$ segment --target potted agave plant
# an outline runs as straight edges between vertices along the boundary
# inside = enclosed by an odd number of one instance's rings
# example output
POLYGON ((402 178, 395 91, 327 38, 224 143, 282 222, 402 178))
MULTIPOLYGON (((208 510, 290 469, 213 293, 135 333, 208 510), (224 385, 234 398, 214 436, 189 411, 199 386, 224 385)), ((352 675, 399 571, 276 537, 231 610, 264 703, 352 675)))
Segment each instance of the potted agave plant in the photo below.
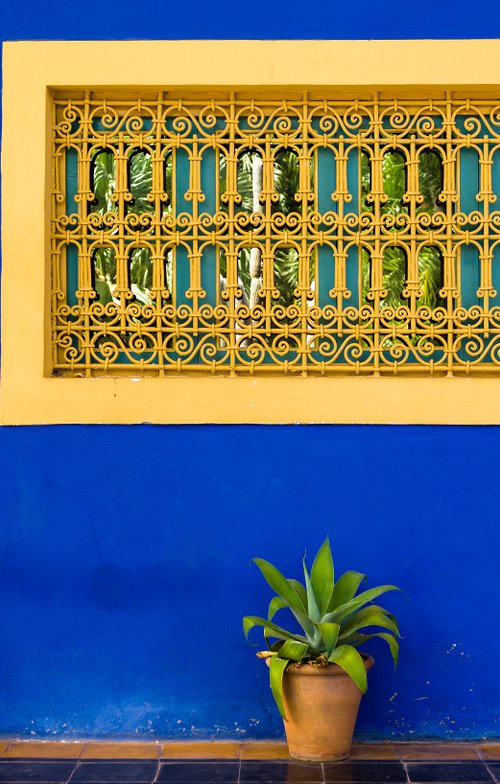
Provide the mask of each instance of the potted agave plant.
POLYGON ((400 589, 393 585, 385 585, 358 592, 366 576, 356 571, 348 571, 335 582, 333 561, 328 537, 316 556, 310 573, 303 561, 305 584, 293 579, 288 579, 272 564, 260 558, 253 559, 276 595, 271 599, 267 619, 248 615, 242 620, 246 638, 253 627, 262 627, 267 650, 257 653, 269 666, 270 684, 277 706, 283 719, 290 755, 294 758, 319 761, 344 759, 350 754, 355 723, 362 694, 367 691, 367 672, 374 664, 373 658, 357 649, 373 637, 382 638, 388 645, 396 668, 399 648, 396 638, 400 636, 396 617, 372 601, 386 592, 400 589), (273 623, 276 613, 284 609, 290 610, 303 631, 295 633, 273 623))

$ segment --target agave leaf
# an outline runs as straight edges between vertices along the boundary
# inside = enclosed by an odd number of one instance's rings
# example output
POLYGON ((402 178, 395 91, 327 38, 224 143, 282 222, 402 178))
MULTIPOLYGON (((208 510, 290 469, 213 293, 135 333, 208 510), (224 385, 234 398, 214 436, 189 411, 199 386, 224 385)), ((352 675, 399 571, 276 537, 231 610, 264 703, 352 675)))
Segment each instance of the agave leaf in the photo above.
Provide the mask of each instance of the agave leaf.
POLYGON ((336 622, 340 622, 369 602, 386 592, 395 590, 400 591, 399 587, 392 585, 383 585, 365 591, 349 601, 337 607, 334 613, 336 622))
POLYGON ((398 622, 396 617, 383 607, 379 605, 374 604, 370 604, 363 608, 357 608, 359 609, 342 622, 341 626, 346 626, 347 624, 361 613, 373 610, 380 612, 393 622, 395 626, 398 626, 398 622))
POLYGON ((307 612, 310 619, 315 623, 319 622, 321 618, 321 614, 316 599, 304 558, 303 563, 303 568, 304 572, 307 596, 307 612))
POLYGON ((355 571, 348 571, 340 577, 334 586, 331 598, 327 608, 327 612, 332 612, 340 606, 351 600, 354 596, 362 581, 367 579, 366 575, 360 573, 355 571))
POLYGON ((306 638, 300 635, 293 634, 270 622, 262 618, 255 616, 245 616, 243 619, 243 628, 245 636, 248 640, 248 635, 251 629, 259 625, 269 632, 272 632, 272 636, 285 640, 295 640, 301 642, 308 642, 306 638))
POLYGON ((318 623, 317 625, 325 645, 327 656, 329 657, 334 649, 339 635, 340 627, 338 624, 332 623, 318 623))
MULTIPOLYGON (((289 608, 298 621, 310 642, 313 640, 315 631, 313 623, 310 620, 305 614, 292 608, 289 608)), ((276 596, 270 601, 268 612, 268 621, 272 621, 276 613, 281 609, 288 608, 289 606, 285 600, 278 596, 276 596)), ((266 639, 273 634, 264 629, 264 635, 266 639)))
POLYGON ((334 584, 334 567, 328 536, 323 543, 314 561, 311 571, 310 579, 315 598, 321 615, 326 612, 332 595, 334 584))
POLYGON ((279 596, 275 596, 270 602, 268 612, 268 621, 272 621, 275 615, 279 610, 284 608, 288 606, 287 602, 279 596))
POLYGON ((333 650, 329 658, 329 661, 338 665, 348 674, 363 694, 367 692, 367 679, 365 666, 362 657, 356 649, 349 645, 344 644, 333 650))
POLYGON ((332 612, 327 613, 321 618, 321 622, 337 622, 338 618, 338 614, 336 610, 332 612))
POLYGON ((288 577, 288 581, 293 588, 296 592, 301 600, 305 609, 307 606, 307 594, 304 585, 297 580, 288 577))
POLYGON ((273 695, 282 718, 286 721, 286 718, 284 710, 282 681, 284 672, 288 664, 288 660, 280 658, 277 656, 271 658, 269 667, 270 671, 270 684, 273 695))
POLYGON ((253 561, 261 571, 264 577, 272 589, 287 602, 290 607, 306 613, 307 609, 303 604, 301 598, 289 581, 284 577, 280 571, 269 562, 259 558, 254 558, 253 561))
POLYGON ((301 661, 303 659, 309 648, 309 643, 302 643, 291 640, 286 640, 281 646, 278 653, 279 657, 297 662, 301 661))
POLYGON ((382 610, 372 605, 361 610, 342 627, 339 637, 342 641, 351 634, 361 628, 369 626, 379 626, 383 628, 388 629, 398 636, 400 636, 397 624, 385 614, 382 610))
POLYGON ((392 634, 383 632, 377 632, 369 634, 354 633, 344 640, 343 639, 344 644, 352 645, 353 647, 357 647, 362 644, 371 639, 378 637, 382 639, 388 643, 394 664, 394 669, 397 668, 399 653, 399 643, 392 634))
POLYGON ((313 640, 315 633, 314 623, 312 621, 306 614, 298 610, 290 608, 293 614, 304 631, 310 642, 313 640))

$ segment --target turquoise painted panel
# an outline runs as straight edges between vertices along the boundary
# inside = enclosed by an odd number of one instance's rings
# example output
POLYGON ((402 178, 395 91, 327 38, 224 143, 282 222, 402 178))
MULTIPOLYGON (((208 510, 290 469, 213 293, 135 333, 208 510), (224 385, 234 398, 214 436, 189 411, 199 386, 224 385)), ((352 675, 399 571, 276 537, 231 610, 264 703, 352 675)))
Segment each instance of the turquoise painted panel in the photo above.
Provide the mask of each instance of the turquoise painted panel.
POLYGON ((329 149, 321 148, 317 150, 316 165, 317 201, 317 205, 316 209, 321 213, 331 211, 338 212, 337 202, 334 202, 331 198, 336 189, 336 162, 334 152, 329 149))
MULTIPOLYGON (((185 196, 189 188, 190 165, 189 160, 189 156, 185 150, 180 149, 175 152, 176 157, 175 162, 175 180, 176 210, 177 214, 184 212, 192 215, 192 201, 186 200, 185 196)), ((187 248, 183 246, 178 246, 175 251, 175 301, 176 305, 187 303, 191 304, 192 300, 186 297, 186 292, 190 286, 190 266, 187 248)))
POLYGON ((317 304, 321 307, 334 303, 329 293, 335 284, 335 262, 332 248, 328 245, 318 246, 317 255, 317 304))
POLYGON ((66 152, 65 188, 66 196, 66 201, 65 206, 66 214, 69 214, 77 212, 77 205, 75 201, 75 197, 78 191, 78 154, 76 150, 72 149, 68 149, 66 152))
POLYGON ((479 159, 477 151, 473 149, 462 149, 460 152, 460 211, 468 213, 477 210, 479 206, 476 197, 479 191, 479 159))
POLYGON ((468 308, 479 303, 477 292, 480 286, 480 270, 479 253, 476 246, 471 244, 462 246, 460 255, 461 299, 461 305, 468 308))
POLYGON ((68 305, 71 306, 78 304, 78 300, 76 296, 76 292, 78 289, 78 250, 77 246, 73 244, 69 244, 66 248, 66 278, 67 296, 66 300, 68 305))
POLYGON ((493 156, 492 177, 492 189, 493 193, 497 196, 496 200, 493 205, 490 206, 490 209, 494 211, 500 211, 500 150, 497 150, 493 156))
MULTIPOLYGON (((200 206, 200 211, 213 215, 217 210, 217 179, 219 175, 219 165, 216 150, 210 149, 204 152, 201 163, 201 186, 205 199, 200 206)), ((214 306, 217 304, 219 284, 218 275, 218 250, 212 246, 206 246, 203 251, 201 262, 201 285, 206 293, 205 302, 214 306)))
POLYGON ((493 287, 497 292, 495 296, 489 300, 491 306, 500 306, 500 247, 497 246, 494 251, 492 263, 492 283, 493 287))
POLYGON ((361 262, 361 253, 357 248, 351 247, 348 252, 346 263, 346 286, 351 293, 351 295, 347 303, 357 307, 361 304, 360 300, 359 279, 359 269, 361 262))
POLYGON ((351 195, 352 199, 345 207, 345 212, 351 212, 358 213, 360 206, 359 189, 360 191, 360 155, 358 150, 352 150, 349 154, 347 164, 347 174, 348 190, 351 195))

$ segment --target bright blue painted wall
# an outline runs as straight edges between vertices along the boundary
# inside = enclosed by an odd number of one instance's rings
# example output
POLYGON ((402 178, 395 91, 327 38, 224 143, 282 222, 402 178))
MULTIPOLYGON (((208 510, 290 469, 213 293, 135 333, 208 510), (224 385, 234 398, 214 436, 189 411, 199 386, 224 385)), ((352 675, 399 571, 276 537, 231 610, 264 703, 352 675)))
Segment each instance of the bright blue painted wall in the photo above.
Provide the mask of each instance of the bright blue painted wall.
MULTIPOLYGON (((0 536, 0 733, 28 736, 275 737, 283 733, 266 681, 267 674, 241 636, 241 614, 265 611, 269 593, 250 559, 259 554, 297 575, 304 547, 313 552, 330 531, 338 568, 366 570, 373 584, 392 580, 406 588, 409 600, 396 595, 387 601, 400 618, 404 633, 400 669, 393 675, 385 650, 373 646, 377 661, 357 726, 360 737, 474 737, 497 735, 500 698, 497 669, 500 526, 495 491, 499 471, 500 435, 499 428, 319 427, 73 427, 0 429, 0 490, 2 521, 0 536)), ((271 6, 199 0, 183 5, 161 0, 140 6, 130 0, 62 2, 19 0, 0 11, 1 39, 170 38, 367 38, 500 36, 500 6, 488 0, 471 5, 465 0, 412 4, 389 1, 307 5, 295 0, 271 6)))
POLYGON ((1 650, 0 729, 5 733, 38 734, 270 737, 282 733, 267 684, 267 671, 243 640, 240 617, 245 613, 264 614, 270 593, 250 559, 259 554, 280 565, 289 575, 300 577, 300 560, 306 545, 312 555, 327 532, 331 533, 338 570, 355 568, 369 574, 371 584, 392 581, 406 588, 408 599, 395 594, 387 603, 399 615, 404 635, 400 668, 393 676, 385 648, 373 645, 377 661, 360 719, 359 732, 370 736, 443 736, 474 737, 495 733, 499 702, 497 662, 499 516, 495 499, 500 430, 489 428, 355 427, 135 427, 4 428, 0 431, 3 458, 0 476, 3 519, 0 547, 3 581, 1 650))

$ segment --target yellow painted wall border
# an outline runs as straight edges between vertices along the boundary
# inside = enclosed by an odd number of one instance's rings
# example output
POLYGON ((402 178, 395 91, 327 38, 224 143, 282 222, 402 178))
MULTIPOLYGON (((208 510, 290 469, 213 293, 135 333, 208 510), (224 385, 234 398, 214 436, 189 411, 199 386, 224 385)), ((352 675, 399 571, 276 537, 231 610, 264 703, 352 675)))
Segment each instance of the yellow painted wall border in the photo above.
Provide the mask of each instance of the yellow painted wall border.
POLYGON ((223 86, 350 86, 399 87, 433 86, 493 88, 500 86, 500 40, 438 41, 212 41, 82 42, 17 42, 4 44, 2 187, 3 197, 2 242, 2 353, 1 422, 6 424, 81 423, 323 423, 429 423, 500 424, 500 378, 333 378, 170 377, 164 378, 51 378, 44 376, 44 358, 47 345, 48 300, 46 240, 48 207, 45 176, 47 149, 46 128, 47 90, 74 87, 117 87, 121 88, 223 86))

